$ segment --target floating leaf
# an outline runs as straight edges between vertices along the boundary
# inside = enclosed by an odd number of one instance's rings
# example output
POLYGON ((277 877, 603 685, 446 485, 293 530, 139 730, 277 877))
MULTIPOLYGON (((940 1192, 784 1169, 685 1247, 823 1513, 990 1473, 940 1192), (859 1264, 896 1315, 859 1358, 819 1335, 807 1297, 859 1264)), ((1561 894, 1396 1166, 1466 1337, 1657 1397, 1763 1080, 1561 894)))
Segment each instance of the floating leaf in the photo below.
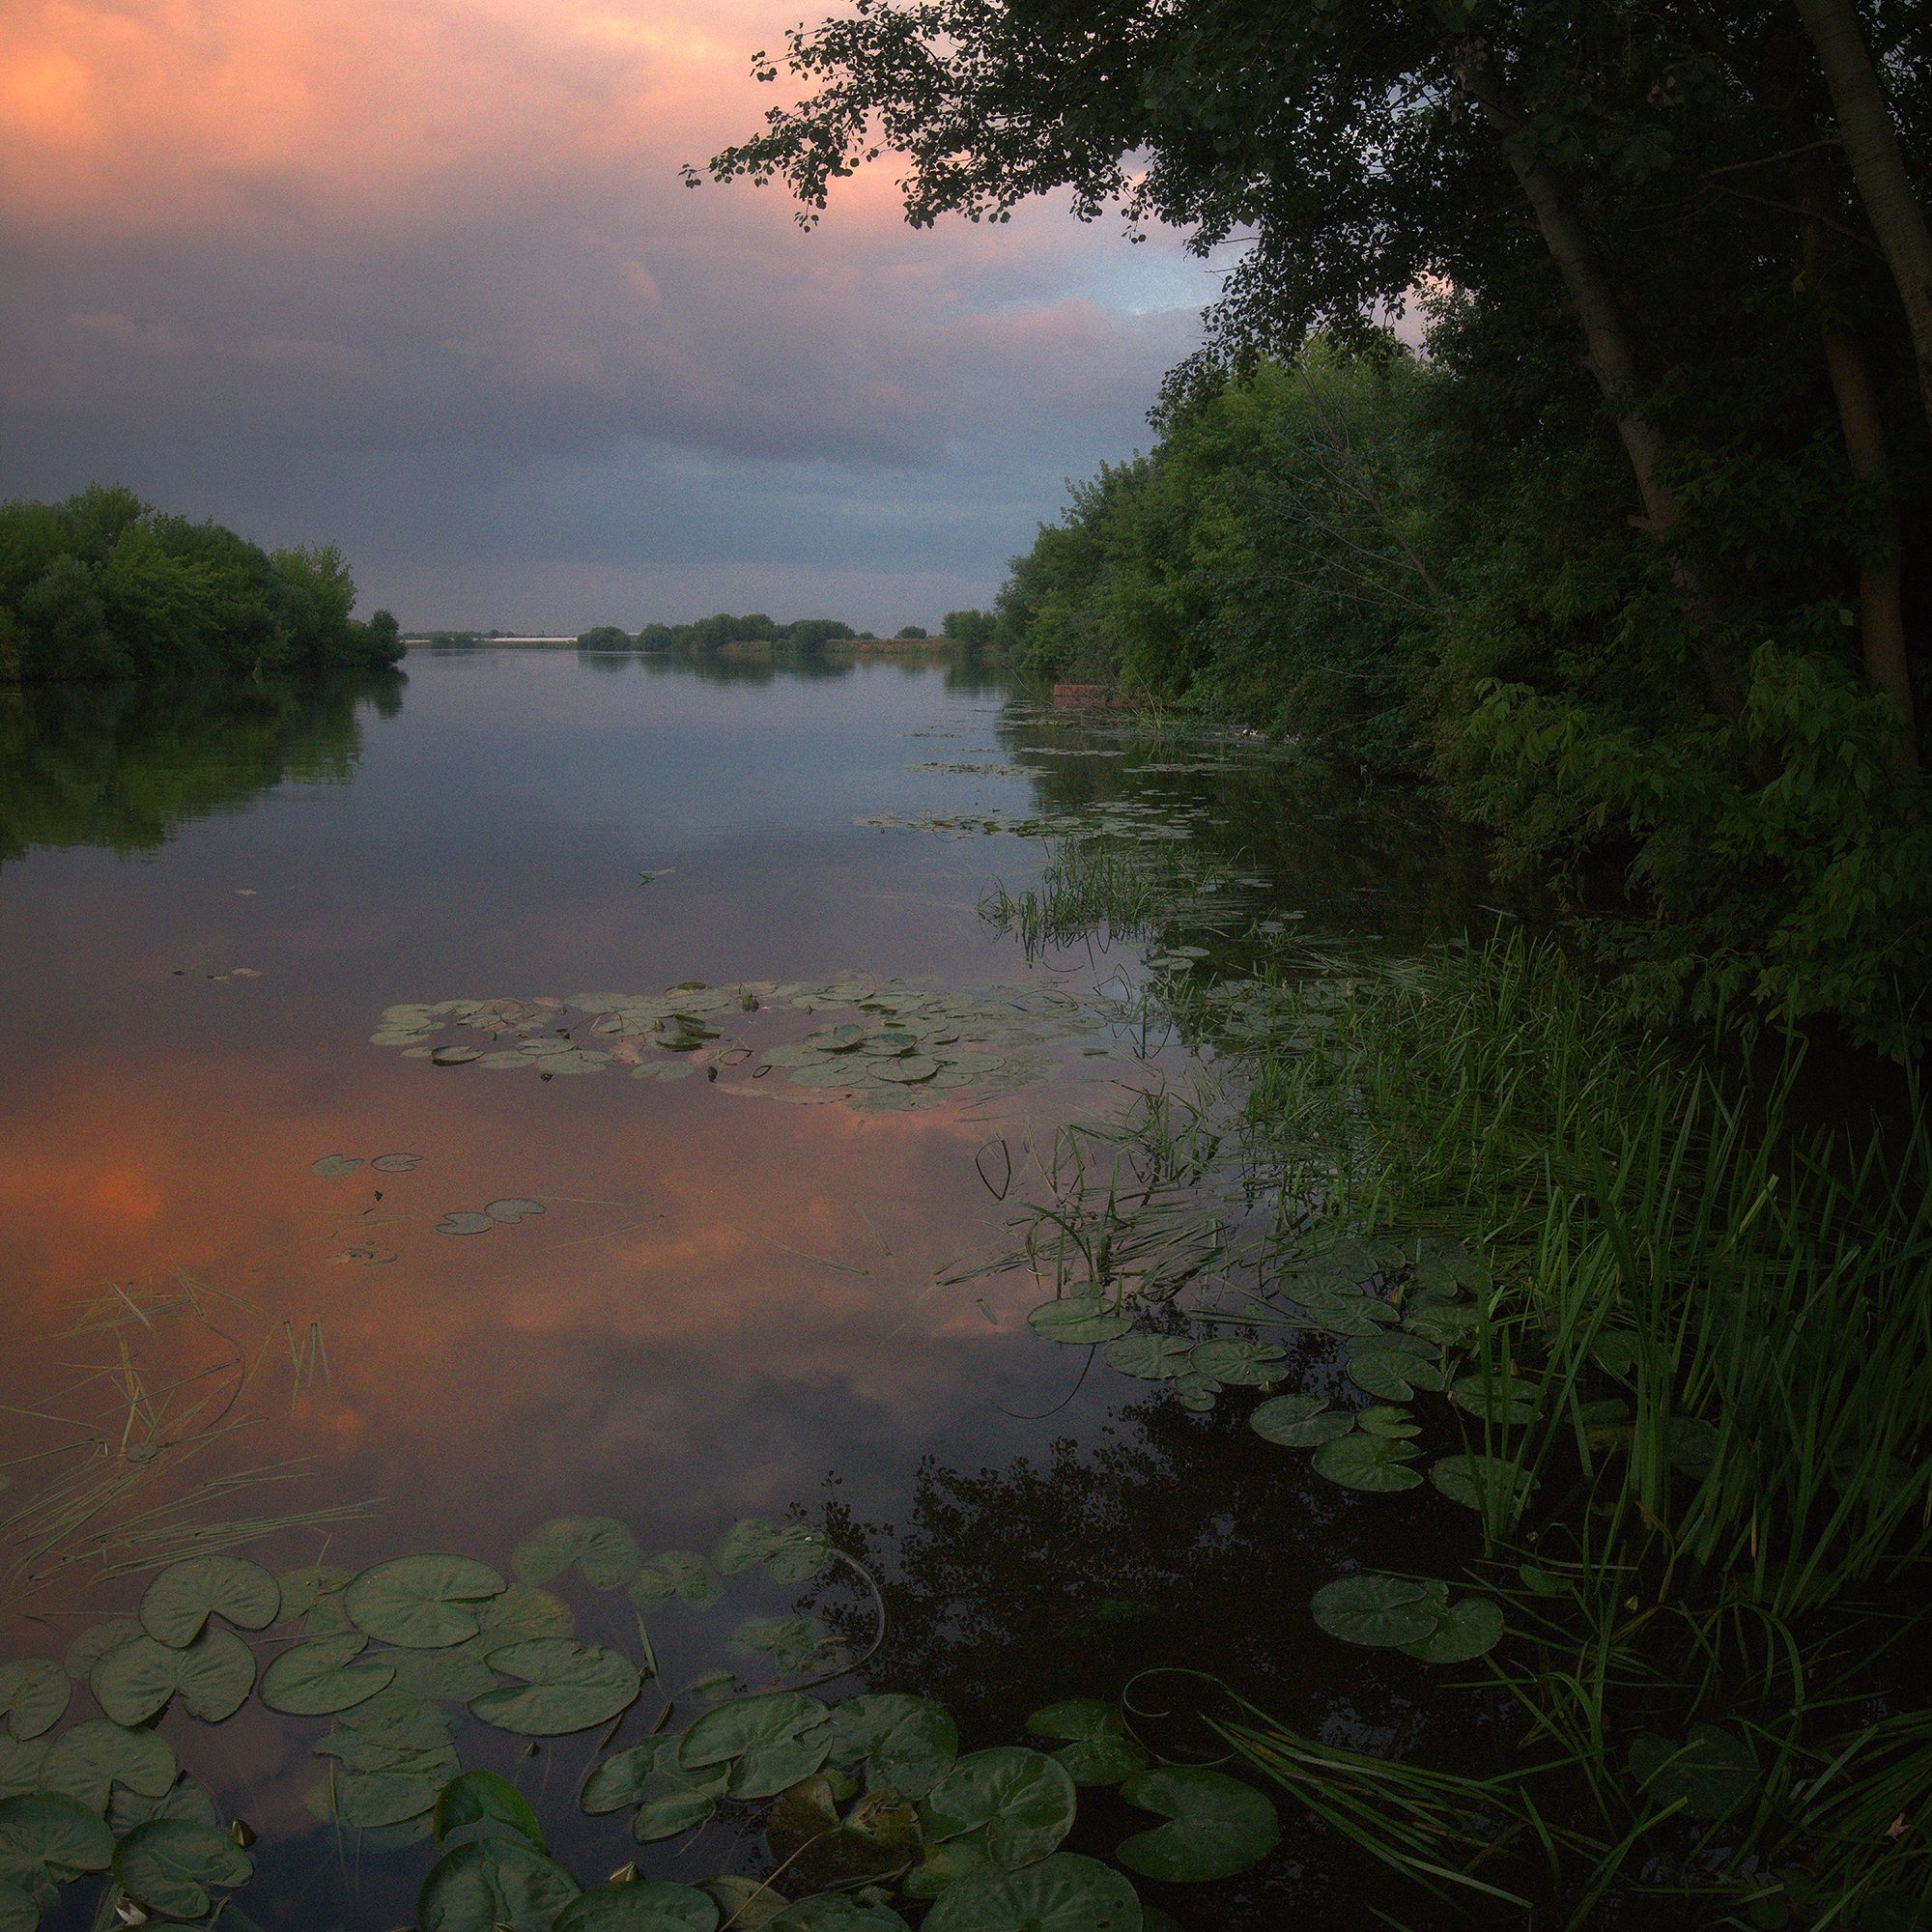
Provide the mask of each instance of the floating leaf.
MULTIPOLYGON (((581 1808, 588 1815, 599 1815, 640 1802, 649 1779, 661 1772, 680 1771, 678 1752, 683 1739, 673 1735, 655 1738, 599 1762, 585 1780, 580 1798, 581 1808)), ((717 1774, 717 1789, 723 1791, 723 1773, 717 1774)))
POLYGON ((1310 1604, 1316 1623, 1325 1632, 1343 1641, 1374 1647, 1401 1647, 1420 1642, 1435 1634, 1440 1614, 1426 1582, 1373 1573, 1336 1579, 1318 1590, 1310 1604))
POLYGON ((1654 1804, 1660 1807, 1677 1804, 1693 1818, 1714 1822, 1721 1819, 1753 1797, 1759 1785, 1759 1771, 1747 1744, 1737 1735, 1711 1723, 1696 1723, 1680 1743, 1647 1732, 1633 1745, 1630 1755, 1631 1770, 1654 1804))
MULTIPOLYGON (((1417 1390, 1440 1391, 1446 1387, 1449 1378, 1437 1363, 1426 1357, 1384 1345, 1383 1337, 1355 1342, 1349 1351, 1349 1377, 1366 1392, 1390 1403, 1407 1403, 1417 1390)), ((1390 1341, 1405 1339, 1391 1336, 1390 1341)))
POLYGON ((416 1922, 420 1932, 551 1932, 558 1916, 579 1896, 579 1888, 568 1873, 527 1845, 508 1838, 463 1845, 440 1859, 426 1877, 418 1895, 416 1922))
POLYGON ((437 1233, 452 1236, 474 1236, 488 1233, 499 1225, 487 1214, 469 1210, 455 1210, 444 1214, 436 1225, 437 1233))
POLYGON ((463 1065, 475 1061, 480 1057, 480 1050, 457 1045, 442 1045, 435 1048, 430 1057, 433 1064, 440 1066, 463 1065))
POLYGON ((701 1716, 685 1735, 679 1760, 688 1772, 722 1763, 781 1741, 790 1739, 824 1722, 829 1713, 818 1700, 794 1692, 770 1692, 735 1699, 701 1716))
POLYGON ((1526 1471, 1505 1459, 1470 1453, 1442 1457, 1431 1468, 1430 1479, 1442 1494, 1472 1509, 1484 1510, 1486 1497, 1507 1509, 1513 1518, 1526 1498, 1531 1482, 1526 1471))
POLYGON ((1136 1333, 1124 1336, 1106 1345, 1103 1354, 1109 1365, 1123 1374, 1146 1379, 1169 1379, 1191 1367, 1192 1346, 1185 1338, 1136 1333))
POLYGON ((74 1638, 65 1654, 64 1666, 71 1680, 86 1682, 99 1661, 113 1650, 145 1634, 138 1618, 129 1613, 107 1619, 89 1628, 74 1638))
POLYGON ((357 1831, 377 1830, 425 1818, 431 1811, 454 1764, 452 1759, 445 1758, 419 1769, 400 1769, 355 1774, 331 1782, 332 1816, 345 1826, 357 1831))
POLYGON ((940 1706, 913 1695, 874 1693, 852 1698, 833 1710, 827 1754, 828 1762, 843 1766, 864 1760, 868 1787, 890 1789, 914 1802, 923 1797, 952 1766, 957 1754, 958 1733, 952 1718, 940 1706))
POLYGON ((702 1881, 701 1889, 720 1905, 731 1932, 767 1932, 779 1913, 786 1904, 785 1896, 769 1882, 761 1882, 737 1874, 720 1874, 702 1881))
POLYGON ((310 1171, 319 1178, 341 1178, 358 1169, 362 1164, 359 1158, 338 1153, 330 1153, 313 1161, 310 1171))
POLYGON ((451 1779, 437 1796, 432 1824, 437 1842, 446 1848, 491 1836, 514 1836, 542 1854, 549 1850, 536 1813, 516 1787, 495 1773, 475 1769, 451 1779))
POLYGON ((148 1798, 163 1798, 174 1786, 178 1768, 173 1748, 155 1730, 130 1728, 98 1718, 82 1720, 62 1733, 47 1748, 40 1775, 40 1789, 69 1796, 99 1815, 106 1812, 116 1783, 148 1798))
POLYGON ((136 1827, 115 1848, 112 1860, 113 1876, 125 1891, 149 1910, 191 1919, 202 1918, 211 1908, 210 1886, 232 1888, 246 1883, 253 1873, 253 1862, 228 1833, 213 1826, 182 1820, 157 1820, 136 1827))
POLYGON ((145 1634, 111 1652, 96 1667, 89 1684, 97 1702, 111 1720, 129 1727, 144 1723, 179 1693, 189 1714, 208 1722, 219 1722, 236 1713, 246 1699, 254 1681, 254 1657, 248 1646, 231 1632, 209 1628, 185 1649, 176 1649, 145 1634))
POLYGON ((396 1152, 377 1156, 370 1161, 372 1170, 385 1174, 398 1174, 413 1171, 421 1162, 423 1157, 420 1153, 405 1152, 396 1152))
POLYGON ((1131 1332, 1134 1318, 1120 1312, 1117 1305, 1096 1293, 1061 1296, 1034 1308, 1028 1321, 1035 1331, 1052 1342, 1073 1345, 1093 1345, 1110 1343, 1131 1332))
POLYGON ((542 1215, 546 1210, 542 1203, 533 1199, 519 1197, 508 1197, 487 1203, 483 1211, 490 1219, 500 1225, 514 1225, 526 1218, 542 1215))
POLYGON ((528 1585, 543 1585, 574 1565, 590 1584, 601 1589, 620 1588, 635 1578, 642 1564, 641 1552, 633 1534, 622 1522, 604 1517, 564 1517, 546 1523, 524 1538, 512 1555, 511 1568, 519 1580, 528 1585))
POLYGON ((1347 1435, 1353 1428, 1353 1418, 1348 1411, 1331 1409, 1324 1397, 1309 1394, 1288 1394, 1273 1397, 1258 1405, 1249 1416, 1250 1426, 1267 1440, 1292 1448, 1315 1447, 1347 1435))
POLYGON ((1406 1408, 1379 1406, 1358 1412, 1354 1418, 1357 1426, 1368 1435, 1396 1439, 1408 1439, 1420 1435, 1420 1425, 1413 1420, 1411 1412, 1406 1408))
POLYGON ((262 1700, 270 1709, 292 1715, 326 1715, 350 1709, 386 1689, 396 1676, 396 1665, 383 1659, 352 1663, 364 1649, 368 1639, 357 1632, 321 1638, 294 1646, 273 1660, 263 1673, 260 1690, 262 1700))
POLYGON ((849 1892, 835 1891, 817 1894, 789 1904, 768 1922, 765 1932, 909 1932, 904 1918, 883 1903, 867 1901, 849 1892))
POLYGON ((156 1800, 116 1785, 110 1795, 107 1824, 118 1834, 124 1834, 136 1826, 157 1818, 178 1819, 213 1825, 221 1824, 220 1811, 205 1786, 187 1775, 181 1776, 165 1795, 156 1800))
POLYGON ((823 1532, 803 1524, 775 1525, 758 1519, 744 1519, 730 1526, 721 1539, 716 1550, 717 1569, 725 1577, 737 1574, 753 1562, 762 1561, 776 1580, 786 1583, 803 1582, 817 1575, 832 1552, 830 1542, 823 1532))
POLYGON ((1020 1747, 998 1747, 962 1756, 920 1804, 920 1816, 927 1837, 937 1842, 968 1836, 979 1839, 993 1864, 1009 1869, 1043 1857, 1058 1846, 1071 1828, 1077 1804, 1073 1782, 1065 1768, 1041 1753, 1020 1747))
POLYGON ((35 1895, 4 1878, 0 1878, 0 1932, 36 1932, 41 1923, 40 1902, 35 1895))
POLYGON ((141 1624, 152 1637, 176 1649, 185 1648, 200 1634, 212 1614, 246 1630, 263 1629, 276 1620, 282 1597, 273 1575, 255 1562, 227 1553, 190 1558, 168 1566, 156 1577, 142 1597, 139 1612, 141 1624))
POLYGON ((664 1552, 645 1563, 628 1587, 631 1598, 640 1604, 659 1603, 675 1599, 699 1608, 716 1602, 723 1590, 717 1574, 703 1556, 690 1550, 674 1549, 664 1552))
POLYGON ((16 1740, 29 1740, 43 1734, 65 1714, 71 1692, 71 1682, 63 1667, 47 1660, 29 1659, 0 1666, 0 1713, 7 1715, 9 1731, 16 1740))
POLYGON ((35 1793, 0 1800, 0 1872, 28 1891, 38 1891, 84 1872, 106 1870, 115 1851, 114 1835, 99 1817, 68 1796, 35 1793))
POLYGON ((533 1737, 566 1735, 606 1722, 634 1702, 639 1689, 639 1672, 626 1658, 603 1646, 581 1645, 566 1637, 545 1637, 514 1643, 490 1651, 490 1667, 525 1682, 484 1692, 469 1704, 472 1715, 498 1727, 533 1737))
POLYGON ((714 1932, 719 1923, 719 1906, 713 1898, 694 1888, 663 1881, 639 1879, 598 1887, 578 1896, 554 1921, 554 1932, 714 1932))
POLYGON ((575 1634, 575 1617, 567 1602, 546 1590, 523 1583, 511 1583, 498 1595, 481 1602, 476 1606, 481 1634, 472 1642, 487 1649, 501 1643, 543 1636, 569 1636, 575 1634))
POLYGON ((487 1662, 487 1650, 510 1638, 486 1631, 465 1644, 441 1650, 394 1651, 381 1660, 392 1668, 394 1689, 417 1698, 467 1701, 497 1687, 498 1679, 487 1662))
POLYGON ((1450 1391, 1452 1401, 1464 1409, 1492 1423, 1520 1426, 1534 1420, 1540 1411, 1540 1390, 1538 1384, 1519 1376, 1471 1374, 1457 1380, 1450 1391))
POLYGON ((1273 1804, 1256 1788, 1213 1770, 1163 1767, 1137 1775, 1122 1787, 1126 1802, 1164 1817, 1170 1822, 1127 1839, 1116 1854, 1123 1864, 1145 1876, 1169 1882, 1197 1883, 1228 1877, 1250 1867, 1273 1848, 1280 1833, 1273 1804))
POLYGON ((1057 1853, 1020 1871, 967 1875, 944 1889, 924 1922, 924 1932, 1142 1932, 1144 1920, 1140 1902, 1129 1881, 1098 1861, 1076 1854, 1057 1853))
POLYGON ((1373 1492, 1395 1492, 1418 1487, 1422 1480, 1420 1473, 1406 1466, 1418 1453, 1409 1442, 1354 1433, 1325 1443, 1314 1453, 1313 1465, 1320 1474, 1345 1487, 1373 1492))
POLYGON ((1479 1595, 1462 1598, 1442 1612, 1435 1630, 1429 1635, 1405 1646, 1405 1653, 1423 1662, 1447 1664, 1467 1662, 1492 1650, 1503 1635, 1504 1622, 1500 1606, 1492 1600, 1479 1595))
POLYGON ((1278 1379, 1278 1370, 1287 1353, 1279 1345, 1243 1340, 1217 1339, 1204 1342, 1192 1348, 1190 1364, 1195 1373, 1226 1384, 1257 1386, 1278 1379))
POLYGON ((42 1776, 48 1747, 43 1740, 17 1741, 0 1732, 0 1800, 43 1789, 42 1776))
POLYGON ((1123 1718, 1117 1706, 1097 1699, 1081 1698, 1063 1701, 1034 1712, 1027 1719, 1027 1729, 1039 1736, 1069 1741, 1051 1754, 1065 1768, 1077 1785, 1097 1786, 1116 1784, 1147 1767, 1147 1752, 1126 1734, 1123 1718))
POLYGON ((409 1648, 437 1648, 462 1642, 479 1631, 478 1602, 503 1592, 504 1580, 485 1564, 455 1555, 413 1555, 382 1562, 360 1573, 345 1592, 345 1605, 355 1626, 382 1640, 409 1648))

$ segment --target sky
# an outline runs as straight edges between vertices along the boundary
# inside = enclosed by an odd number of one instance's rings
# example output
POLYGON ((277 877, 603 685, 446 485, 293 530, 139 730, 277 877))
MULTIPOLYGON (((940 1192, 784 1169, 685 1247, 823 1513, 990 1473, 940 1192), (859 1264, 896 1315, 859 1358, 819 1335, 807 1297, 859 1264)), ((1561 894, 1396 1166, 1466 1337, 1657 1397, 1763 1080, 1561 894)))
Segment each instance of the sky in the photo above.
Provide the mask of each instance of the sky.
POLYGON ((1060 510, 1065 481, 1150 443, 1146 414, 1162 374, 1191 349, 1217 277, 1167 237, 1131 246, 1111 221, 1084 227, 1046 202, 1001 227, 907 228, 889 162, 848 184, 810 235, 780 188, 682 185, 677 169, 752 131, 776 94, 750 78, 751 55, 836 0, 5 0, 0 50, 0 496, 54 497, 92 480, 126 482, 166 508, 217 519, 269 545, 331 539, 351 556, 365 610, 385 604, 409 625, 570 631, 738 610, 838 616, 881 631, 990 600, 1009 557, 1060 510))

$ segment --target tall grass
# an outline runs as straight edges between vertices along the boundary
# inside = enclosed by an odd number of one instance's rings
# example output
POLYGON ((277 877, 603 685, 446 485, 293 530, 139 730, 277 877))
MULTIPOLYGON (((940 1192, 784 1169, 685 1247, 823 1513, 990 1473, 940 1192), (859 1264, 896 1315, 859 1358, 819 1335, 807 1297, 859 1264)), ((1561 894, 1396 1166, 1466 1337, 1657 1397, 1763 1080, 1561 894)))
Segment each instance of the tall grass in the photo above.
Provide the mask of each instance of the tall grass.
MULTIPOLYGON (((1631 1032, 1548 948, 1519 939, 1409 973, 1358 978, 1340 988, 1278 983, 1247 998, 1246 1158, 1273 1165, 1284 1204, 1319 1200, 1326 1216, 1363 1232, 1452 1232, 1486 1261, 1480 1373, 1532 1383, 1536 1415, 1518 1427, 1473 1421, 1470 1445, 1492 1457, 1472 1569, 1508 1608, 1509 1634, 1489 1667, 1522 1720, 1514 1763, 1489 1784, 1486 1810, 1441 1811, 1441 1788, 1413 1767, 1386 1767, 1407 1808, 1333 1820, 1381 1859, 1417 1873, 1414 1806, 1430 1807, 1433 1880, 1460 1873, 1482 1916, 1500 1910, 1492 1883, 1501 1851, 1542 1862, 1543 1922, 1579 1925, 1650 1895, 1660 1911, 1742 1925, 1915 1925, 1932 1886, 1932 1719, 1904 1687, 1924 1681, 1932 1480, 1932 1139, 1918 1106, 1903 1123, 1801 1127, 1794 1103, 1801 1049, 1759 1084, 1631 1032)), ((1311 1742, 1252 1716, 1226 1727, 1233 1747, 1292 1789, 1311 1742)))

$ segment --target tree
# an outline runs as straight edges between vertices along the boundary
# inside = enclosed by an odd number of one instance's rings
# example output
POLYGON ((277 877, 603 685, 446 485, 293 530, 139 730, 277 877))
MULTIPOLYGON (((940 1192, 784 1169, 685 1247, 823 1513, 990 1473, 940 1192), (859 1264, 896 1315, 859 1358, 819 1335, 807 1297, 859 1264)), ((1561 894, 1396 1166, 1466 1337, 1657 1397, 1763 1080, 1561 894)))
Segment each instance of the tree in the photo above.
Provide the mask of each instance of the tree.
POLYGON ((976 608, 947 611, 941 621, 941 635, 970 651, 980 650, 992 642, 995 635, 996 621, 992 614, 976 608))
POLYGON ((614 625, 600 625, 580 633, 575 642, 580 650, 603 652, 613 651, 629 651, 634 645, 630 635, 614 625))
POLYGON ((910 624, 903 627, 894 634, 895 639, 908 640, 924 640, 928 634, 923 626, 910 624))

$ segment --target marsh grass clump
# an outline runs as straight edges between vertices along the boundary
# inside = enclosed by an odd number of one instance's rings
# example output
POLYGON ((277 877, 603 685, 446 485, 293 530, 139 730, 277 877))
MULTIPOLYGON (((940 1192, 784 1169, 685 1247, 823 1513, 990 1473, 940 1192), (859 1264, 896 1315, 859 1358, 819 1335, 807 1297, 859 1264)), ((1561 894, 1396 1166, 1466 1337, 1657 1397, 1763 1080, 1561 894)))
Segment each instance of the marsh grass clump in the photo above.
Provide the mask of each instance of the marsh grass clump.
POLYGON ((1355 1798, 1330 1821, 1390 1862, 1492 1912, 1501 1884, 1544 1923, 1587 1924, 1614 1898, 1618 1922, 1830 1926, 1923 1925, 1931 1885, 1932 1716, 1913 1693, 1929 1630, 1924 1560, 1932 1544, 1932 1138, 1916 1104, 1903 1125, 1804 1127, 1794 1104, 1800 1048, 1760 1087, 1632 1031, 1546 946, 1519 940, 1338 985, 1263 985, 1244 995, 1251 1073, 1240 1128, 1248 1163, 1273 1166, 1284 1203, 1320 1199, 1325 1219, 1356 1236, 1452 1238, 1481 1263, 1466 1359, 1449 1396, 1468 1444, 1443 1492, 1473 1506, 1481 1525, 1469 1571, 1503 1607, 1506 1631, 1483 1666, 1517 1717, 1509 1761, 1454 1792, 1417 1765, 1321 1767, 1334 1754, 1251 1710, 1225 1721, 1227 1740, 1258 1769, 1304 1795, 1311 1776, 1355 1798))

